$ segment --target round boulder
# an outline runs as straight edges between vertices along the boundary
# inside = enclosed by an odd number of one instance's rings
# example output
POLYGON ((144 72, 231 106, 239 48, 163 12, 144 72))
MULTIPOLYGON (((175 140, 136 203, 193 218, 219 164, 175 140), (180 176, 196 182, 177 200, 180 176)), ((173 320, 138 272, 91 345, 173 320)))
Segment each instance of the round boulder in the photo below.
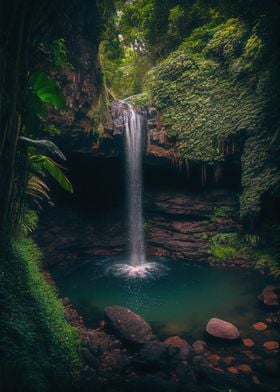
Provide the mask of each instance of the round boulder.
POLYGON ((188 344, 186 340, 178 336, 174 336, 167 338, 164 342, 165 345, 177 348, 178 350, 178 355, 179 359, 183 360, 187 359, 190 354, 192 351, 192 347, 188 344))
POLYGON ((105 314, 107 318, 112 329, 116 332, 119 337, 131 343, 138 344, 143 344, 155 338, 154 337, 152 330, 150 326, 142 317, 138 315, 126 308, 121 306, 110 306, 105 308, 105 314))
POLYGON ((192 344, 193 350, 195 354, 200 354, 206 351, 207 349, 207 345, 205 341, 201 340, 198 340, 196 341, 192 344))
POLYGON ((206 331, 210 336, 221 339, 230 340, 230 341, 238 339, 240 336, 240 334, 237 328, 232 324, 226 321, 217 318, 213 318, 208 321, 206 328, 206 331))
POLYGON ((258 299, 266 306, 275 308, 279 307, 280 290, 280 286, 271 285, 267 285, 263 290, 261 295, 259 295, 258 299))

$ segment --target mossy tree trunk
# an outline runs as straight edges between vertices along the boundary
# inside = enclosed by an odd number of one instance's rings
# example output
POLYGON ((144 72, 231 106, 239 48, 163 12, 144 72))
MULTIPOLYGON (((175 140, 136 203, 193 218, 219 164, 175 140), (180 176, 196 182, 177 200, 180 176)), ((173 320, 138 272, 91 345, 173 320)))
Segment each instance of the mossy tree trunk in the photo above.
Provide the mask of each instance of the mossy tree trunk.
POLYGON ((0 175, 1 179, 0 186, 0 231, 1 249, 3 250, 9 236, 13 229, 13 225, 11 217, 11 213, 13 201, 13 193, 15 182, 16 154, 17 149, 18 135, 20 126, 21 100, 21 90, 27 73, 26 58, 27 41, 29 29, 29 22, 27 14, 27 10, 22 1, 14 0, 2 6, 1 37, 1 92, 2 96, 1 103, 1 127, 0 150, 0 175))

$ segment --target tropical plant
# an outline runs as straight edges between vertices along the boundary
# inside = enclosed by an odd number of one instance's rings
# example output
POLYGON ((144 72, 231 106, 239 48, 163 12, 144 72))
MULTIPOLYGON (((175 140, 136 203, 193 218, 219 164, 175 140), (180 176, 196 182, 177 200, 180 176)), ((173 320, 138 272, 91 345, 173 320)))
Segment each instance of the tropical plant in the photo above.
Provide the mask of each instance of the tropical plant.
POLYGON ((68 192, 73 193, 73 188, 70 182, 61 169, 62 169, 62 166, 61 166, 56 162, 50 158, 44 155, 30 155, 29 160, 32 164, 32 168, 40 172, 44 171, 51 175, 59 184, 62 188, 68 192))

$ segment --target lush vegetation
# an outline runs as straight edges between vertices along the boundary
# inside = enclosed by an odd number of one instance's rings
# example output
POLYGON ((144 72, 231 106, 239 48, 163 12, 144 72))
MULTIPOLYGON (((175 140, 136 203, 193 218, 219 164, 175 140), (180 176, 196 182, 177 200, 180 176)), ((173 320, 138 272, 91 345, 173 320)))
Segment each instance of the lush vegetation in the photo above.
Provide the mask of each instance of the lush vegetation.
MULTIPOLYGON (((91 62, 83 59, 94 75, 95 90, 85 111, 89 133, 102 134, 111 99, 132 96, 131 101, 143 106, 156 105, 167 134, 175 146, 181 160, 199 162, 204 169, 206 165, 218 165, 232 155, 237 155, 242 167, 242 192, 240 198, 240 216, 251 219, 260 214, 264 195, 275 196, 279 191, 279 63, 280 34, 278 30, 280 15, 276 0, 236 0, 132 0, 95 0, 50 2, 46 0, 36 1, 4 0, 1 12, 1 125, 0 148, 0 239, 1 307, 4 311, 1 323, 1 369, 5 376, 3 382, 18 390, 47 391, 59 385, 66 388, 75 381, 82 364, 79 354, 79 338, 76 330, 65 321, 61 302, 42 274, 40 266, 41 257, 40 250, 29 237, 37 222, 37 211, 51 201, 48 176, 52 177, 68 192, 74 191, 65 173, 65 156, 52 141, 62 130, 51 120, 54 114, 68 121, 70 117, 79 118, 80 102, 70 102, 75 107, 70 115, 69 102, 63 83, 69 74, 76 89, 76 79, 84 77, 78 67, 76 42, 83 33, 92 47, 91 62)), ((257 267, 279 275, 279 243, 276 238, 280 228, 277 224, 246 238, 234 233, 222 233, 210 238, 207 233, 199 234, 207 239, 214 259, 219 263, 229 262, 234 258, 245 255, 252 257, 257 267)), ((83 100, 87 86, 82 82, 77 97, 83 100)), ((231 211, 214 211, 214 219, 231 211)))
POLYGON ((64 311, 62 303, 53 289, 45 279, 40 270, 41 252, 31 239, 23 236, 16 241, 6 254, 5 258, 1 260, 1 285, 0 289, 2 314, 1 319, 1 371, 4 376, 3 386, 8 385, 11 390, 21 390, 44 391, 50 390, 59 384, 62 390, 74 385, 82 365, 79 350, 79 335, 76 329, 70 326, 64 318, 64 311))
POLYGON ((259 1, 190 1, 170 0, 162 2, 155 0, 136 0, 132 2, 121 1, 117 2, 118 13, 116 17, 115 28, 110 32, 115 39, 107 42, 104 53, 104 66, 107 83, 118 98, 132 95, 131 102, 145 106, 154 105, 158 108, 168 135, 176 144, 177 151, 182 160, 200 162, 205 173, 205 164, 214 166, 237 154, 241 160, 243 193, 240 198, 240 213, 243 218, 254 217, 260 213, 262 196, 267 193, 274 194, 279 191, 279 113, 277 103, 279 99, 279 37, 278 28, 280 17, 276 2, 272 0, 265 4, 259 1), (145 78, 146 69, 150 69, 145 78))
POLYGON ((61 131, 49 121, 50 113, 54 111, 66 115, 68 110, 66 99, 59 84, 52 76, 57 72, 73 70, 73 65, 69 63, 66 37, 77 22, 82 23, 84 29, 89 29, 93 42, 97 46, 100 39, 104 21, 111 13, 110 3, 86 1, 81 5, 78 1, 61 1, 57 4, 52 2, 44 1, 38 2, 31 0, 27 2, 13 0, 1 3, 1 125, 0 148, 0 219, 1 331, 1 386, 2 390, 37 391, 62 390, 69 390, 73 388, 83 365, 80 355, 80 338, 77 330, 69 325, 64 316, 64 308, 54 289, 49 285, 42 273, 40 264, 42 256, 37 246, 30 238, 30 232, 36 227, 38 210, 51 200, 47 176, 52 176, 66 191, 73 192, 72 186, 65 174, 65 156, 51 139, 61 131))
POLYGON ((272 121, 271 111, 278 94, 274 72, 276 68, 277 56, 269 52, 261 35, 262 26, 255 24, 251 28, 239 19, 230 19, 216 26, 211 23, 195 30, 168 58, 150 71, 146 85, 150 87, 151 100, 160 110, 169 135, 177 140, 177 147, 183 159, 198 160, 212 164, 223 160, 236 149, 236 145, 243 139, 245 144, 242 155, 242 175, 243 193, 241 197, 241 216, 257 214, 260 210, 260 198, 265 191, 277 189, 277 155, 279 151, 273 140, 277 132, 279 121, 275 108, 272 121))

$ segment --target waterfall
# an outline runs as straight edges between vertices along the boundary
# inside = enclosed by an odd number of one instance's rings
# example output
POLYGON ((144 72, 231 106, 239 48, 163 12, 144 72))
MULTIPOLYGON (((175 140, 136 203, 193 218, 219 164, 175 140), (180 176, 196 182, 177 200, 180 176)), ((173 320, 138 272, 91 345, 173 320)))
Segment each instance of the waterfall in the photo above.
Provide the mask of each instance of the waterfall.
POLYGON ((125 154, 126 162, 127 184, 128 210, 129 249, 129 263, 134 267, 139 266, 145 263, 145 250, 143 226, 142 199, 143 188, 142 179, 142 165, 143 149, 146 125, 145 116, 141 113, 137 112, 135 108, 131 105, 126 103, 127 106, 125 118, 125 154))
POLYGON ((165 265, 154 261, 146 260, 144 235, 143 226, 143 213, 142 209, 143 197, 143 192, 142 165, 147 122, 146 115, 142 112, 126 102, 127 99, 122 101, 113 101, 111 108, 111 112, 116 134, 124 134, 126 170, 126 183, 128 206, 129 257, 129 262, 125 259, 121 262, 110 264, 105 269, 105 274, 112 274, 115 276, 136 279, 134 278, 147 279, 155 279, 165 275, 168 269, 165 265))

